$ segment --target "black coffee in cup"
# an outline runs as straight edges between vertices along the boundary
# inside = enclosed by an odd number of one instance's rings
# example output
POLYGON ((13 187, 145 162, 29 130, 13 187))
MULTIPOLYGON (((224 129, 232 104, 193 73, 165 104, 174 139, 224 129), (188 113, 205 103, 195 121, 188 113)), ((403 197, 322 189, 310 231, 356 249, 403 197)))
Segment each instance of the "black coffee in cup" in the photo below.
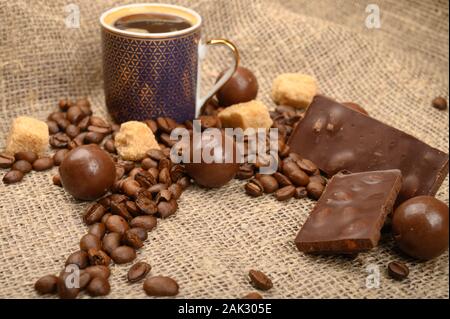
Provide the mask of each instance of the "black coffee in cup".
POLYGON ((114 27, 121 30, 134 32, 145 33, 164 33, 178 31, 186 29, 192 26, 189 22, 181 17, 173 15, 168 14, 152 13, 139 13, 125 16, 120 18, 114 22, 114 27))

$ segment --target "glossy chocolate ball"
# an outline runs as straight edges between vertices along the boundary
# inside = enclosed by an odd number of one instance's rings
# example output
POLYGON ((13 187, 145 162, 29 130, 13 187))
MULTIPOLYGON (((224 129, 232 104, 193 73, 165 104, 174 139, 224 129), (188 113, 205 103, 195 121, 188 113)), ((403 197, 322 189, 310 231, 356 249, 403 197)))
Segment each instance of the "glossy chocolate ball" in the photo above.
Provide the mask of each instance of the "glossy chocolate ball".
POLYGON ((204 134, 194 144, 191 138, 190 150, 191 162, 189 163, 185 163, 186 170, 188 175, 195 180, 198 185, 209 188, 217 188, 224 185, 234 178, 239 169, 239 165, 236 160, 236 147, 232 138, 227 136, 220 131, 220 136, 214 136, 210 138, 204 134), (200 154, 200 162, 196 163, 192 162, 195 158, 194 153, 200 154), (227 143, 232 146, 232 153, 226 148, 227 143), (204 157, 205 154, 211 157, 209 159, 204 157))
POLYGON ((423 260, 428 260, 436 257, 442 254, 448 248, 449 238, 449 209, 447 205, 441 201, 431 196, 420 196, 409 199, 403 203, 395 210, 392 221, 392 229, 395 240, 402 251, 411 256, 423 260))
POLYGON ((82 200, 94 200, 104 195, 111 187, 115 180, 116 174, 115 165, 110 155, 103 150, 98 145, 92 144, 78 147, 67 153, 59 168, 59 172, 62 184, 65 190, 77 199, 82 200))
MULTIPOLYGON (((233 75, 216 94, 220 105, 224 107, 253 100, 256 98, 258 91, 258 84, 257 80, 255 76, 249 69, 242 67, 238 67, 236 71, 233 75)), ((221 78, 225 71, 219 75, 218 79, 221 78)))

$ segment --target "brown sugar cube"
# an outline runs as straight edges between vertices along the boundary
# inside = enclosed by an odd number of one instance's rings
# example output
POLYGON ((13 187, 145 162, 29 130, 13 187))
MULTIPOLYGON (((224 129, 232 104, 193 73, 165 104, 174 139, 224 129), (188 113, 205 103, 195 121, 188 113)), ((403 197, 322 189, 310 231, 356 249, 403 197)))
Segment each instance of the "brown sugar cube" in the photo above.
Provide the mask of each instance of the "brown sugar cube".
POLYGON ((20 116, 13 120, 6 144, 6 153, 13 154, 20 152, 31 151, 37 154, 41 154, 47 151, 49 139, 49 132, 47 124, 44 122, 30 117, 20 116))
POLYGON ((298 108, 305 108, 312 102, 313 98, 318 92, 318 86, 316 80, 311 76, 299 73, 287 73, 279 75, 273 82, 272 91, 272 99, 277 104, 290 106, 298 108))
POLYGON ((152 149, 160 149, 157 141, 153 133, 148 126, 144 123, 136 121, 130 121, 122 124, 119 131, 115 137, 115 146, 119 155, 125 160, 136 161, 142 160, 146 156, 146 152, 152 149))
POLYGON ((261 101, 254 100, 252 101, 233 105, 222 110, 218 115, 221 121, 223 127, 248 129, 246 128, 263 128, 267 129, 271 127, 272 123, 273 123, 267 108, 261 101))

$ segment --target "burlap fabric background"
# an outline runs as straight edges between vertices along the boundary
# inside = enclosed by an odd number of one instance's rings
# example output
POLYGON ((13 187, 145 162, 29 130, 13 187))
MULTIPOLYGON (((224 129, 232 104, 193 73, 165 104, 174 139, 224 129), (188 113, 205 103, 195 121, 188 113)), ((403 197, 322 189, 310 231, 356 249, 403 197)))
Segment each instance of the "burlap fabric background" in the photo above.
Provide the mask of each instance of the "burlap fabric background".
MULTIPOLYGON (((440 112, 430 107, 430 100, 437 95, 448 97, 448 1, 318 1, 182 0, 166 1, 188 6, 200 12, 205 20, 205 37, 226 37, 236 42, 241 51, 243 64, 255 71, 260 83, 260 98, 273 108, 269 95, 272 78, 281 72, 298 71, 313 74, 318 78, 322 92, 341 101, 347 100, 359 102, 375 117, 414 135, 448 153, 448 111, 440 112), (377 3, 381 9, 382 25, 380 30, 369 30, 364 25, 367 3, 377 3)), ((268 298, 371 298, 448 297, 448 254, 426 263, 418 263, 394 251, 390 239, 384 239, 381 246, 352 260, 343 258, 306 256, 296 250, 293 241, 314 203, 308 200, 293 200, 283 203, 277 202, 270 196, 254 199, 244 195, 241 182, 235 181, 215 191, 193 187, 183 195, 179 210, 175 216, 160 222, 138 254, 138 259, 152 263, 152 273, 173 276, 181 286, 179 298, 237 298, 252 290, 245 277, 250 268, 261 269, 272 277, 275 287, 263 295, 268 298), (390 281, 385 272, 385 265, 392 260, 406 261, 412 270, 409 279, 401 283, 390 281), (381 288, 371 290, 366 287, 368 265, 378 265, 381 273, 381 288)), ((89 96, 98 114, 106 116, 103 100, 99 27, 97 17, 106 9, 129 1, 75 1, 81 8, 81 29, 67 29, 63 21, 66 15, 63 7, 71 1, 0 1, 0 144, 2 148, 12 119, 19 115, 30 115, 43 120, 61 96, 89 96)), ((36 297, 33 282, 42 275, 59 272, 67 255, 77 249, 79 238, 87 231, 81 220, 81 213, 87 204, 74 201, 61 189, 50 184, 56 168, 49 172, 28 174, 20 184, 8 186, 0 184, 0 297, 36 297)), ((129 266, 112 266, 111 298, 145 298, 141 284, 129 285, 124 277, 129 266)), ((210 85, 224 64, 218 62, 224 52, 211 52, 204 68, 204 86, 210 85)), ((448 203, 448 178, 436 196, 448 203)))

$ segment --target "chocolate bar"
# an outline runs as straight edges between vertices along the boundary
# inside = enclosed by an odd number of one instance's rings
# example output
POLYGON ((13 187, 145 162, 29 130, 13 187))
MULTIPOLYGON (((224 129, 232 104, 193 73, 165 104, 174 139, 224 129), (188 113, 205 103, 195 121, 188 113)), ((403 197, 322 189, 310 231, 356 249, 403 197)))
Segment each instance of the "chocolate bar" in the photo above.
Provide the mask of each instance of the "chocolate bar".
POLYGON ((390 170, 347 174, 340 173, 333 176, 326 187, 325 191, 319 200, 295 239, 296 246, 301 251, 308 253, 335 254, 352 254, 371 249, 377 245, 380 238, 380 232, 386 218, 391 211, 401 187, 402 176, 400 170, 390 170))
POLYGON ((324 96, 315 96, 304 117, 298 124, 291 135, 288 144, 291 150, 312 161, 327 175, 331 176, 342 170, 347 170, 354 173, 368 171, 392 169, 400 169, 403 176, 403 185, 396 204, 419 195, 434 195, 437 191, 448 173, 448 155, 395 128, 389 126, 377 120, 353 110, 324 96))

